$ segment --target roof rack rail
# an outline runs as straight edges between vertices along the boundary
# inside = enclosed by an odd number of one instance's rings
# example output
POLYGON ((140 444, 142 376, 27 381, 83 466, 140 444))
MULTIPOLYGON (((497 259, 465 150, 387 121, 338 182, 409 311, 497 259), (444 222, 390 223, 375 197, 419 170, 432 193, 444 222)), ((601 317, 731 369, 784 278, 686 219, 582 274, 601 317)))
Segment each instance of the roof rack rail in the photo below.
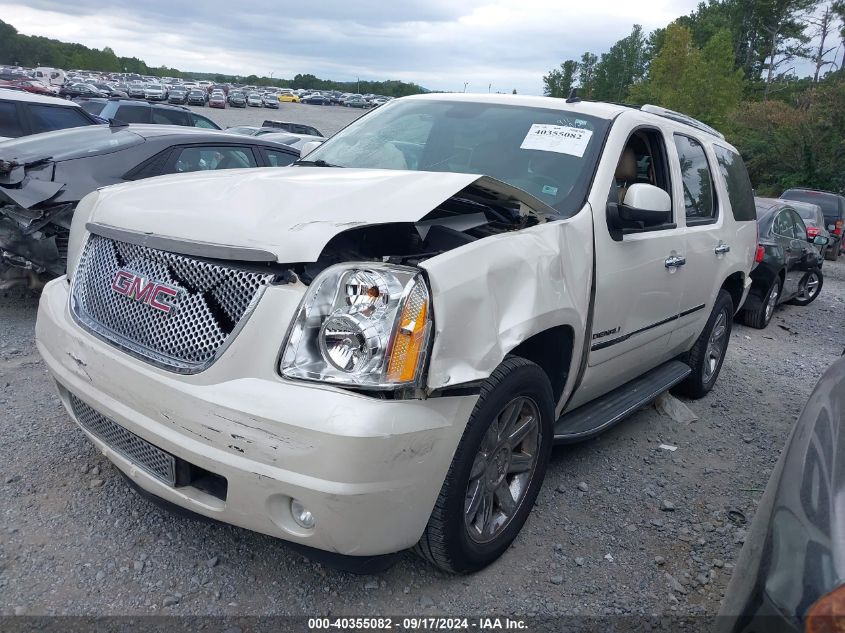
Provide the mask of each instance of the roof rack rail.
POLYGON ((684 114, 654 105, 647 104, 640 107, 640 111, 646 112, 672 120, 681 123, 685 124, 724 140, 724 135, 708 125, 694 118, 684 114))

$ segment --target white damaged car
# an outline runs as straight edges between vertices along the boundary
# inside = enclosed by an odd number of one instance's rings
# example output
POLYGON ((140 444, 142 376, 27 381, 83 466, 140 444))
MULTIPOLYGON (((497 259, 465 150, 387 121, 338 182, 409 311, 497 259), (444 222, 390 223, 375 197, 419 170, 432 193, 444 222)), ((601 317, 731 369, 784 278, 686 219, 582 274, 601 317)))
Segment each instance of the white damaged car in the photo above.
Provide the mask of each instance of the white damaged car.
POLYGON ((524 96, 441 94, 396 99, 356 121, 288 169, 255 169, 168 176, 104 188, 82 199, 72 223, 67 275, 46 285, 38 310, 37 343, 70 414, 93 442, 133 484, 153 497, 199 514, 283 539, 316 557, 354 569, 375 569, 408 547, 447 572, 472 572, 492 562, 509 546, 526 520, 541 486, 553 444, 596 436, 669 388, 699 398, 712 389, 724 358, 734 314, 747 295, 756 249, 755 206, 746 170, 736 150, 718 133, 695 120, 667 110, 524 96))

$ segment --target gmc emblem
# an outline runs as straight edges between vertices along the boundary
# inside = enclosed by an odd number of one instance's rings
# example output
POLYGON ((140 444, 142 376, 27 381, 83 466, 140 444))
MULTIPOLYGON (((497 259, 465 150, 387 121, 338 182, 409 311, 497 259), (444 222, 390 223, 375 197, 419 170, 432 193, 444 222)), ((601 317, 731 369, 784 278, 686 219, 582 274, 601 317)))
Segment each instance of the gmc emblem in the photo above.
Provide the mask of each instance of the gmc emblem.
POLYGON ((111 288, 114 292, 145 304, 155 309, 168 313, 172 310, 172 306, 162 301, 163 297, 174 297, 178 296, 178 291, 172 287, 152 281, 148 281, 142 277, 126 270, 118 270, 112 281, 111 288))

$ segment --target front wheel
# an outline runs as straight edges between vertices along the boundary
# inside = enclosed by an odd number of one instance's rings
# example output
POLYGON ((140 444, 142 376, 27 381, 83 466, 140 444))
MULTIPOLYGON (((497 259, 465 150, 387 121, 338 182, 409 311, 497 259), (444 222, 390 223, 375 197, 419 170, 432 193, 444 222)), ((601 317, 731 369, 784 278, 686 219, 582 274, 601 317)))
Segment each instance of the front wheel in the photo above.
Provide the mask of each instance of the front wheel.
POLYGON ((819 295, 823 285, 823 276, 820 269, 815 269, 808 272, 801 281, 799 286, 801 290, 799 295, 791 300, 789 303, 794 305, 805 306, 813 302, 819 295))
POLYGON ((729 293, 724 290, 720 290, 710 316, 702 332, 693 347, 685 356, 684 360, 692 369, 691 375, 673 389, 674 392, 696 399, 703 397, 713 388, 722 366, 729 342, 734 311, 733 301, 729 293))
POLYGON ((442 570, 452 573, 466 573, 479 570, 493 562, 508 548, 523 526, 541 488, 552 446, 554 405, 551 385, 545 372, 535 364, 518 356, 505 359, 482 386, 480 397, 472 412, 424 532, 415 549, 419 555, 442 570))

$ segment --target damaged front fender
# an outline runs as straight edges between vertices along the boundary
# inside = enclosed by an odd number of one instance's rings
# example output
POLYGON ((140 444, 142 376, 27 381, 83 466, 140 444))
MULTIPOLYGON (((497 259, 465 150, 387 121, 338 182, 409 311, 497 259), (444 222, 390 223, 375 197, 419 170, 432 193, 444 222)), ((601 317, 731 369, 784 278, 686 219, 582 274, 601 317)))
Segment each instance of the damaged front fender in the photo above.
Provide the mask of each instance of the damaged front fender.
POLYGON ((493 236, 441 254, 420 264, 426 271, 431 285, 435 327, 434 341, 428 373, 428 386, 431 391, 487 379, 509 352, 531 337, 554 327, 570 326, 574 333, 572 357, 562 398, 566 398, 574 383, 588 325, 586 321, 589 310, 593 270, 592 215, 588 208, 569 219, 544 223, 519 231, 493 236))

